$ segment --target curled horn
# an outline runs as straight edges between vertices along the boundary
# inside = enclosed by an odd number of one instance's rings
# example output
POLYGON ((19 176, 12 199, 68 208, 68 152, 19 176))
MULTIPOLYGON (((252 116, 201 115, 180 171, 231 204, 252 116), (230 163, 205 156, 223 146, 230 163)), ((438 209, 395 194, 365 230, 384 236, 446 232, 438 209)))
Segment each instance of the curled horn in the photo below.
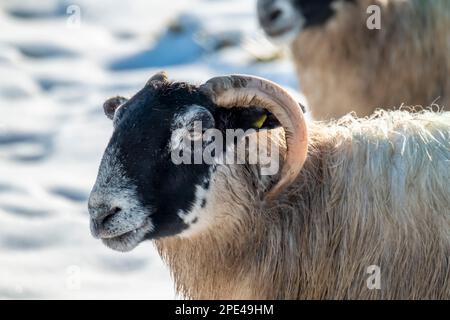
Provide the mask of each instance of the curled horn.
POLYGON ((278 120, 284 129, 287 149, 283 166, 278 182, 270 189, 265 198, 270 201, 294 181, 303 166, 307 156, 308 142, 306 122, 301 108, 294 98, 285 90, 280 86, 275 83, 268 80, 252 76, 242 75, 231 75, 220 77, 212 78, 200 87, 201 91, 209 96, 217 106, 226 108, 258 106, 266 109, 272 113, 278 120))

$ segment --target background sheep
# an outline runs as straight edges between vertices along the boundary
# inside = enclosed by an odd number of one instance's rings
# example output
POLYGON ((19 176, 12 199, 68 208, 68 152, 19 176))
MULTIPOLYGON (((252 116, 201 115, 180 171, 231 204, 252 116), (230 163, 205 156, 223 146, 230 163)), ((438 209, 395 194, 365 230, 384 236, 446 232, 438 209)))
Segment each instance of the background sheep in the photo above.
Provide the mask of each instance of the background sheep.
POLYGON ((347 117, 335 123, 311 123, 307 130, 301 110, 296 103, 282 88, 265 80, 240 76, 216 78, 199 87, 181 83, 169 83, 164 75, 157 75, 134 97, 120 106, 120 99, 114 98, 105 102, 105 112, 114 118, 114 133, 107 148, 89 202, 93 234, 111 248, 123 251, 131 250, 145 239, 155 239, 160 253, 171 269, 179 293, 188 298, 245 298, 249 299, 342 298, 450 298, 450 169, 450 114, 425 112, 414 114, 400 111, 379 112, 370 119, 360 120, 347 117), (189 130, 194 120, 200 120, 206 128, 250 128, 263 115, 269 120, 258 126, 269 130, 280 123, 287 134, 281 174, 270 177, 261 177, 259 165, 228 165, 224 164, 174 165, 169 154, 173 144, 173 129, 179 127, 189 130), (381 267, 381 290, 369 290, 366 284, 367 268, 373 264, 381 267))
POLYGON ((277 40, 292 42, 291 47, 302 88, 309 102, 313 117, 321 120, 340 117, 354 110, 359 117, 369 115, 378 107, 387 109, 399 107, 403 104, 414 106, 429 106, 435 101, 445 109, 450 109, 450 2, 445 0, 424 1, 420 0, 278 0, 274 1, 258 0, 258 12, 261 25, 269 36, 277 40), (366 9, 371 5, 378 5, 381 9, 381 29, 370 30, 366 25, 369 15, 366 9))

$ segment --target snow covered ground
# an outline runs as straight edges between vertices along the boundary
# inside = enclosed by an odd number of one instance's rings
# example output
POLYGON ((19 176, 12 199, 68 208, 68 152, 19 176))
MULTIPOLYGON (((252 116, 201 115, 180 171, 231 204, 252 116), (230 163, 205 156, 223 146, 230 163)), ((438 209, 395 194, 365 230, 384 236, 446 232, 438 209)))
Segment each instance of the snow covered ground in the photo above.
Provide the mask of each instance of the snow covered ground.
POLYGON ((294 90, 298 87, 291 63, 264 39, 257 27, 254 0, 99 0, 95 1, 83 0, 1 0, 0 6, 0 298, 39 299, 53 298, 68 299, 114 298, 119 299, 175 299, 170 275, 149 241, 128 254, 112 252, 90 236, 86 199, 95 179, 100 159, 112 130, 112 125, 104 115, 101 107, 104 100, 113 95, 131 95, 143 86, 152 74, 164 68, 173 79, 200 83, 215 75, 234 73, 249 73, 266 77, 294 90))

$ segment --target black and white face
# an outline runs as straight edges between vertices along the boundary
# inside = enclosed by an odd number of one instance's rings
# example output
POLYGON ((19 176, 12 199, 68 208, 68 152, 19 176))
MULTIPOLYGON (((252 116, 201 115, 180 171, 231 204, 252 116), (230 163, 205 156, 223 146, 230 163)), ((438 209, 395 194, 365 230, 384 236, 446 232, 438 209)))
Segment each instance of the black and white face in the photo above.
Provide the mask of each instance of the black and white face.
POLYGON ((88 205, 91 218, 91 231, 94 237, 99 238, 110 248, 121 251, 129 251, 146 239, 154 239, 182 234, 191 234, 193 229, 205 227, 212 217, 205 216, 209 210, 201 210, 207 205, 208 195, 211 189, 211 179, 215 169, 215 164, 176 164, 172 158, 172 153, 179 143, 177 135, 180 131, 191 132, 195 123, 201 122, 203 131, 212 128, 222 131, 231 128, 250 129, 255 120, 265 115, 267 128, 278 126, 278 122, 262 108, 243 109, 239 108, 228 109, 218 108, 213 105, 209 98, 201 94, 197 87, 182 83, 171 83, 164 81, 148 85, 129 100, 120 97, 109 99, 104 106, 105 113, 113 120, 114 130, 101 162, 97 179, 90 196, 88 205))
POLYGON ((323 25, 329 21, 335 13, 336 5, 342 2, 351 2, 355 0, 258 0, 257 9, 259 22, 267 35, 274 40, 281 42, 292 42, 298 35, 302 31, 311 27, 323 25))

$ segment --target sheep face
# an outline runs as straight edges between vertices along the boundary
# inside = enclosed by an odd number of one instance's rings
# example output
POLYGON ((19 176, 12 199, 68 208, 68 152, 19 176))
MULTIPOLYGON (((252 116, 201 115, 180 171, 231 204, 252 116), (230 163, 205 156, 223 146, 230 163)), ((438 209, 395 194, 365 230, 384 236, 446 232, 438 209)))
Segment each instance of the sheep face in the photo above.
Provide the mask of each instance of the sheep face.
POLYGON ((356 0, 258 0, 257 8, 258 10, 258 17, 260 24, 268 36, 273 39, 282 42, 292 42, 302 30, 312 27, 323 25, 334 15, 336 6, 341 2, 353 2, 356 0))
MULTIPOLYGON (((91 231, 94 237, 99 238, 110 248, 121 251, 128 251, 134 248, 143 240, 180 235, 190 236, 195 230, 203 230, 209 226, 214 210, 204 210, 211 187, 210 183, 215 171, 215 164, 203 162, 177 163, 172 156, 185 141, 196 142, 198 133, 194 127, 200 123, 203 130, 213 129, 220 131, 230 128, 240 128, 247 130, 263 113, 266 120, 266 127, 279 126, 275 119, 263 109, 257 108, 244 109, 238 108, 226 109, 216 107, 209 98, 200 92, 198 88, 184 83, 170 83, 166 81, 151 81, 144 88, 129 100, 119 97, 109 99, 104 106, 105 114, 113 120, 114 130, 101 162, 97 179, 90 196, 88 205, 91 218, 91 231)), ((199 145, 202 151, 208 144, 203 138, 199 145)), ((192 158, 198 150, 193 148, 192 158)))

